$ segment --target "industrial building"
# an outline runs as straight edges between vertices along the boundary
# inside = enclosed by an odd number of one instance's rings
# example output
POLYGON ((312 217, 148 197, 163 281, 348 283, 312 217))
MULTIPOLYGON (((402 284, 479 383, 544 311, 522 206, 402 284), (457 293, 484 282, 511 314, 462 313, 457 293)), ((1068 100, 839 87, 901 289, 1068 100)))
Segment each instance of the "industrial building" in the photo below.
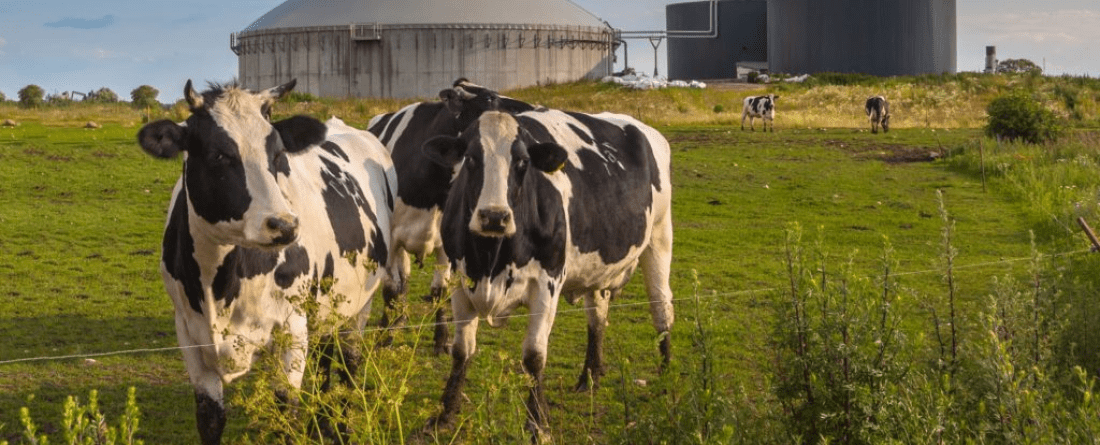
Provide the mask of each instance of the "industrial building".
POLYGON ((669 4, 666 8, 669 77, 673 79, 701 78, 706 79, 736 77, 737 67, 766 66, 769 72, 795 74, 827 72, 862 73, 883 76, 957 72, 957 54, 956 0, 718 0, 669 4))
POLYGON ((433 97, 460 76, 501 90, 541 84, 567 82, 585 78, 600 78, 612 72, 617 33, 607 24, 568 0, 479 0, 471 3, 447 0, 287 0, 229 39, 231 48, 239 57, 239 82, 246 88, 265 88, 297 78, 297 91, 325 97, 379 97, 398 98, 433 97))
POLYGON ((668 41, 668 78, 673 79, 717 79, 738 77, 737 64, 748 66, 767 62, 767 0, 725 0, 720 1, 699 1, 670 4, 666 6, 666 30, 668 41))
POLYGON ((797 73, 836 72, 869 74, 881 76, 955 73, 957 64, 956 0, 834 0, 826 2, 818 0, 769 0, 767 11, 768 33, 768 61, 772 72, 797 73))

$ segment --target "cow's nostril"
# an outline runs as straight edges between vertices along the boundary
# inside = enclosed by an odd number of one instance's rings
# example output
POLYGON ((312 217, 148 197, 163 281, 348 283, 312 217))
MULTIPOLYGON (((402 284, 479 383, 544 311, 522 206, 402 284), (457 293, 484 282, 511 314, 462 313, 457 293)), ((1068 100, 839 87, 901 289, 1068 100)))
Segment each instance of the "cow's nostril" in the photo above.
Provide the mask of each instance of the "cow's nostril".
POLYGON ((478 214, 482 221, 484 226, 489 227, 502 227, 510 221, 510 213, 506 211, 492 210, 479 210, 478 214))

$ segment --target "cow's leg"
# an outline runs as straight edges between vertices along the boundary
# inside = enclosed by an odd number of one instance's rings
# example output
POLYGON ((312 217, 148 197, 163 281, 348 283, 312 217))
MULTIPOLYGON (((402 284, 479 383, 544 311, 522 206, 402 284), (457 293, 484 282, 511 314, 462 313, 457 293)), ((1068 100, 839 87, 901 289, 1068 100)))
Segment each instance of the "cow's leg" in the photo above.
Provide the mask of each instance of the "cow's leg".
POLYGON ((578 391, 585 391, 589 389, 598 387, 600 377, 604 375, 603 362, 603 342, 605 329, 607 325, 608 306, 613 294, 617 295, 621 290, 598 290, 585 295, 585 308, 587 319, 587 325, 588 341, 584 367, 575 388, 578 391))
POLYGON ((747 116, 747 115, 748 114, 743 112, 741 122, 741 129, 743 132, 744 128, 744 123, 747 116))
POLYGON ((226 411, 224 405, 222 379, 216 368, 207 365, 204 360, 202 350, 210 346, 198 346, 198 344, 208 342, 195 342, 185 335, 186 327, 181 327, 182 321, 177 318, 177 334, 182 351, 185 365, 194 390, 196 411, 196 423, 198 434, 203 445, 215 445, 221 443, 221 438, 226 422, 226 411))
POLYGON ((543 374, 547 356, 549 335, 553 326, 560 293, 560 283, 554 283, 544 287, 545 280, 540 280, 540 283, 531 287, 528 303, 530 313, 525 340, 523 346, 523 365, 525 370, 532 378, 533 383, 526 406, 528 413, 527 429, 535 440, 539 439, 549 423, 549 411, 542 386, 543 374))
POLYGON ((226 413, 223 403, 219 387, 217 396, 210 394, 211 388, 202 388, 196 387, 195 391, 196 413, 196 420, 199 435, 202 445, 216 445, 221 443, 221 438, 226 422, 226 413))
POLYGON ((442 426, 451 424, 461 405, 463 388, 465 383, 467 370, 472 356, 476 350, 476 335, 478 320, 476 312, 466 296, 464 287, 459 286, 451 297, 455 323, 455 336, 452 348, 452 369, 442 396, 443 412, 431 421, 431 426, 442 426))
POLYGON ((670 214, 666 212, 664 217, 658 220, 655 225, 649 246, 643 252, 640 259, 640 265, 643 271, 647 294, 649 298, 651 315, 655 329, 662 338, 659 346, 662 359, 662 368, 666 368, 671 358, 671 331, 674 321, 673 296, 669 283, 672 255, 673 233, 670 214))
POLYGON ((447 340, 447 336, 448 327, 446 321, 446 315, 444 306, 440 304, 445 295, 446 290, 450 277, 450 268, 449 261, 442 248, 438 248, 435 253, 436 261, 430 295, 431 302, 436 309, 435 316, 434 334, 433 338, 434 342, 434 354, 437 355, 447 352, 448 347, 447 340))
POLYGON ((405 322, 404 308, 405 296, 407 292, 410 261, 408 254, 403 248, 392 245, 388 257, 390 264, 386 265, 388 269, 387 279, 383 287, 383 298, 384 306, 380 325, 384 328, 399 327, 405 322))

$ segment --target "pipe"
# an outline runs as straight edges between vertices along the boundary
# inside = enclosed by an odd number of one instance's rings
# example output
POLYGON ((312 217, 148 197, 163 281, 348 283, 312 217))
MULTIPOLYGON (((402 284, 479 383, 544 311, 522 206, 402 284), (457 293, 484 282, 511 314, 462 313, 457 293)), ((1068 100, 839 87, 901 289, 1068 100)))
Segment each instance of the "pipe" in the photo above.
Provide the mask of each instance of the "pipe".
POLYGON ((718 38, 718 0, 710 0, 710 12, 709 27, 706 31, 696 30, 668 30, 665 32, 668 37, 681 38, 718 38))

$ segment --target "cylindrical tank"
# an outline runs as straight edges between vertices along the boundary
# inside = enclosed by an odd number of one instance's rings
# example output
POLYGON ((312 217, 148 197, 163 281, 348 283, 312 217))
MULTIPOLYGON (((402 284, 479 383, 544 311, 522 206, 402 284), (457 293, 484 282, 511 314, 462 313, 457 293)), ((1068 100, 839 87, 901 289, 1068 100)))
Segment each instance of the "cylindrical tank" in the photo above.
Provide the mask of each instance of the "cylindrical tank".
POLYGON ((230 38, 230 45, 239 58, 239 82, 246 88, 265 88, 297 78, 296 90, 324 97, 383 97, 396 98, 433 97, 460 77, 498 90, 603 77, 611 72, 616 33, 607 24, 568 0, 480 0, 474 3, 443 0, 288 0, 230 38))
POLYGON ((709 79, 732 78, 737 77, 736 66, 738 62, 767 62, 767 0, 724 0, 719 1, 700 1, 670 4, 666 6, 666 30, 668 38, 668 74, 670 79, 709 79))
POLYGON ((795 74, 826 72, 863 73, 882 76, 956 72, 957 58, 956 0, 769 0, 767 10, 768 34, 768 59, 771 71, 795 74))

